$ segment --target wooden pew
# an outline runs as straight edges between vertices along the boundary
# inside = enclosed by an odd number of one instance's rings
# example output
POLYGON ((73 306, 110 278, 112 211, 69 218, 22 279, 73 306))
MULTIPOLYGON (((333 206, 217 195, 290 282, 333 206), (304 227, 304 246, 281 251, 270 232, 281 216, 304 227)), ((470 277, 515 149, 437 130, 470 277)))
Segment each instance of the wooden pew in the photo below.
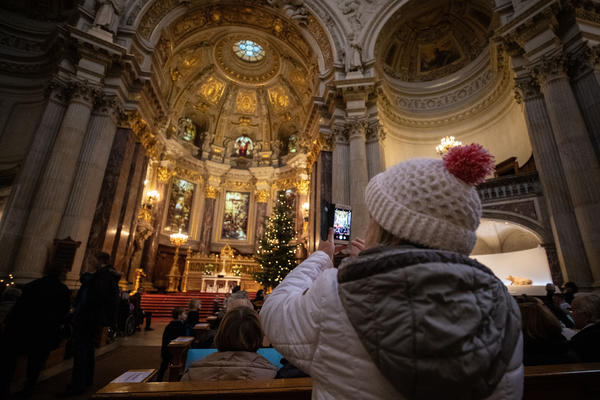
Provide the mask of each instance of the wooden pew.
POLYGON ((167 373, 167 380, 170 382, 176 382, 180 380, 184 372, 188 351, 192 343, 195 339, 195 337, 187 337, 183 336, 175 339, 169 343, 168 350, 171 355, 171 359, 167 373))
POLYGON ((139 383, 110 383, 95 394, 92 398, 97 399, 130 399, 141 400, 163 398, 210 400, 215 399, 227 400, 231 399, 264 400, 278 399, 295 400, 310 400, 312 391, 312 378, 296 378, 294 379, 281 379, 262 381, 231 381, 209 382, 161 382, 139 383))
POLYGON ((524 399, 529 400, 542 400, 559 399, 564 400, 587 399, 600 399, 600 363, 579 363, 575 364, 543 365, 525 367, 525 374, 524 399))
MULTIPOLYGON (((132 398, 138 400, 165 398, 181 398, 198 400, 221 399, 236 399, 259 400, 266 399, 307 400, 311 398, 312 384, 311 378, 297 378, 260 381, 180 382, 120 383, 110 383, 93 396, 97 399, 117 399, 132 398)), ((600 399, 600 363, 584 363, 525 367, 525 375, 524 400, 550 400, 554 399, 567 400, 585 400, 600 399)))

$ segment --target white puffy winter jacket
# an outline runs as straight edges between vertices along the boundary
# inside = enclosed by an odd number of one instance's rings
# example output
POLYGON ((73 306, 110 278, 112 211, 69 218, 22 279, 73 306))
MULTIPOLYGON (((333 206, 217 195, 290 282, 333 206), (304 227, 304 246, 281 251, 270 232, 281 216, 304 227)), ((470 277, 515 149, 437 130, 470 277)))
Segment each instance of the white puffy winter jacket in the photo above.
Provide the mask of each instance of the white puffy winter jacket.
MULTIPOLYGON (((358 336, 346 313, 338 294, 338 270, 334 268, 328 255, 321 251, 317 251, 295 268, 267 298, 261 311, 260 316, 265 333, 277 350, 293 364, 311 376, 313 380, 312 399, 400 399, 404 398, 388 380, 384 377, 370 357, 358 336)), ((487 399, 521 399, 523 388, 522 338, 520 334, 507 368, 495 390, 487 399)), ((404 379, 401 375, 396 379, 404 379)))

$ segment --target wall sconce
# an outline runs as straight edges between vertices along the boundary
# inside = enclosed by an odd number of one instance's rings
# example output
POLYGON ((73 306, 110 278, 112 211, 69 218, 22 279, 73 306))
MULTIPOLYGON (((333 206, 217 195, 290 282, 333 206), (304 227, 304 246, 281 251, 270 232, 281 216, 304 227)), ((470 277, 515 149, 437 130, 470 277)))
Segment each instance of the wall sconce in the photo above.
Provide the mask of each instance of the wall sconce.
POLYGON ((155 189, 154 189, 147 192, 145 198, 144 207, 148 209, 152 209, 153 205, 160 200, 160 193, 155 189))
POLYGON ((310 206, 309 202, 304 202, 302 205, 302 210, 304 219, 306 220, 309 218, 309 214, 310 206))

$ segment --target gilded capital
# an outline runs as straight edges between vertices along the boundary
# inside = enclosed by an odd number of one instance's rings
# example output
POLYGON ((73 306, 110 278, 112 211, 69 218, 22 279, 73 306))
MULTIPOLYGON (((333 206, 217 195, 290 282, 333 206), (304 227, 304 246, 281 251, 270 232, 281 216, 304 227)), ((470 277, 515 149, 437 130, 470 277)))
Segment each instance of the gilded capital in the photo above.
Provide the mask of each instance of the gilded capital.
POLYGON ((211 199, 216 199, 218 191, 218 188, 207 184, 205 187, 205 197, 211 199))
POLYGON ((266 203, 268 200, 270 196, 269 191, 267 190, 258 190, 255 192, 256 200, 259 203, 266 203))
POLYGON ((158 167, 157 171, 158 181, 167 183, 174 174, 169 168, 165 166, 160 166, 162 167, 158 167))
POLYGON ((310 186, 310 181, 305 179, 301 179, 296 182, 295 185, 297 189, 300 194, 308 194, 310 186))

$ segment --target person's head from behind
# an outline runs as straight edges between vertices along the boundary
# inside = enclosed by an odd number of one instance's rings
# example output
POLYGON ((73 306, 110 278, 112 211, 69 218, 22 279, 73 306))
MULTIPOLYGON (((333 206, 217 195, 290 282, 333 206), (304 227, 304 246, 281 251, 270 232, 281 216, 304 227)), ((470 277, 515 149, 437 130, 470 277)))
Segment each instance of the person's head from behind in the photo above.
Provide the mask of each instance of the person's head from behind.
POLYGON ((190 299, 189 303, 188 304, 188 312, 193 311, 200 311, 201 309, 201 300, 199 299, 190 299))
POLYGON ((562 293, 565 294, 574 294, 578 292, 578 288, 576 284, 574 282, 568 281, 562 286, 562 293))
POLYGON ((244 297, 233 297, 228 301, 227 306, 227 311, 240 307, 246 307, 253 310, 253 306, 251 302, 248 298, 244 297))
POLYGON ((241 290, 241 286, 239 285, 237 285, 233 287, 231 292, 232 294, 240 291, 241 290))
POLYGON ((543 303, 537 299, 529 297, 517 299, 521 314, 523 335, 526 340, 536 340, 545 341, 561 336, 561 326, 559 321, 543 303))
POLYGON ((232 351, 240 351, 255 352, 260 348, 263 338, 262 328, 258 316, 251 308, 245 307, 237 307, 228 311, 225 315, 217 331, 215 338, 215 344, 219 352, 232 351))
POLYGON ((99 251, 95 253, 95 257, 97 264, 97 268, 100 268, 110 264, 110 256, 107 252, 99 251))
POLYGON ((177 307, 172 310, 172 316, 173 320, 185 321, 183 320, 185 320, 187 316, 185 311, 184 309, 180 307, 177 307))
POLYGON ((600 322, 600 295, 589 293, 578 293, 571 304, 571 314, 577 329, 582 329, 588 325, 600 322))
POLYGON ((367 247, 408 243, 420 247, 453 251, 466 255, 470 254, 476 240, 475 231, 479 224, 482 211, 481 203, 475 186, 485 180, 486 176, 494 169, 493 157, 479 144, 451 148, 443 160, 418 158, 399 163, 372 178, 365 190, 365 200, 371 219, 366 236, 367 247))
POLYGON ((19 298, 21 296, 22 292, 20 289, 13 286, 8 286, 2 293, 1 298, 1 302, 5 302, 10 303, 16 302, 19 298))
POLYGON ((264 298, 264 289, 259 289, 256 294, 255 299, 258 300, 263 300, 264 298))

